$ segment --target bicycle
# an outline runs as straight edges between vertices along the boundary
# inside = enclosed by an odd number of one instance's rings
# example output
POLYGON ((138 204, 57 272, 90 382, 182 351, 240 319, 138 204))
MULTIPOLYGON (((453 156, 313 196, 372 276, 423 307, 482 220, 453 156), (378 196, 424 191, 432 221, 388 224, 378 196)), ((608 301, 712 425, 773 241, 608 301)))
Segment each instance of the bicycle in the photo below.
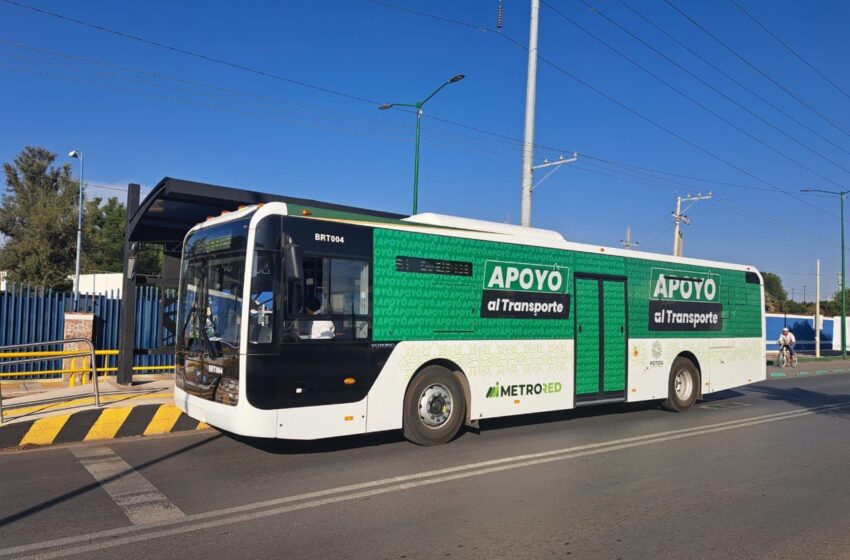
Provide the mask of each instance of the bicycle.
POLYGON ((780 347, 778 359, 778 367, 785 367, 790 363, 791 367, 796 367, 798 364, 798 357, 796 353, 790 353, 790 347, 784 345, 780 347))

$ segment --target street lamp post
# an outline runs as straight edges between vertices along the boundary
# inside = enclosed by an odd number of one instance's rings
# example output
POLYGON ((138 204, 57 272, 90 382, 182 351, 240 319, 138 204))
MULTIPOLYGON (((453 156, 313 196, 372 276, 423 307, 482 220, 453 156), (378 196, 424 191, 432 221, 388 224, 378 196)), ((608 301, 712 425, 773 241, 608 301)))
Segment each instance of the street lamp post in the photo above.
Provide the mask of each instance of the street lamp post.
POLYGON ((818 189, 803 189, 802 192, 817 192, 835 195, 839 196, 840 202, 841 245, 841 343, 842 355, 843 359, 847 359, 846 346, 846 294, 845 279, 846 275, 845 266, 845 238, 844 215, 844 203, 845 197, 850 191, 833 191, 818 189))
POLYGON ((80 274, 81 248, 81 236, 83 213, 83 195, 84 173, 84 161, 82 152, 73 149, 68 155, 72 158, 78 159, 80 163, 79 199, 78 206, 78 221, 76 247, 75 282, 74 291, 74 310, 79 311, 80 274))
POLYGON ((413 193, 413 203, 412 214, 416 214, 418 210, 418 187, 420 148, 421 117, 423 113, 422 107, 441 90, 446 86, 460 81, 465 77, 462 73, 453 77, 441 85, 423 100, 412 104, 404 103, 386 103, 377 108, 381 110, 386 110, 395 107, 410 107, 416 109, 417 118, 415 142, 414 176, 413 193))

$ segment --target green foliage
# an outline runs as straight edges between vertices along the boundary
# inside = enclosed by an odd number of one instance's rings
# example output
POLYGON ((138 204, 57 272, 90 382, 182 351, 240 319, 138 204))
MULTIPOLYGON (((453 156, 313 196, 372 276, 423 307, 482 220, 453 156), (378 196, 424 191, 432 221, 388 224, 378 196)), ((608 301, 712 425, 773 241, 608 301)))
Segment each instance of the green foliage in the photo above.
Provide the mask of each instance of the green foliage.
POLYGON ((138 261, 136 271, 138 275, 150 275, 157 276, 162 274, 163 258, 163 250, 162 245, 156 244, 142 244, 138 256, 138 261))
POLYGON ((780 277, 774 273, 766 272, 762 272, 764 283, 765 292, 774 298, 778 302, 785 302, 788 298, 787 293, 784 288, 780 277))
POLYGON ((0 251, 0 269, 8 270, 11 281, 25 282, 56 289, 67 289, 71 284, 67 278, 74 270, 76 235, 76 214, 73 210, 78 196, 78 182, 73 179, 70 165, 53 166, 57 155, 41 147, 25 147, 12 163, 3 163, 6 187, 0 207, 0 231, 6 239, 0 251))
POLYGON ((126 218, 125 206, 114 197, 110 197, 105 203, 99 197, 85 201, 84 210, 83 249, 81 266, 83 273, 106 272, 121 272, 123 264, 123 241, 122 237, 123 229, 126 218))
MULTIPOLYGON (((0 206, 0 232, 5 238, 0 251, 0 269, 9 270, 10 280, 56 289, 70 289, 72 284, 69 278, 75 270, 79 183, 73 178, 70 164, 55 167, 56 154, 42 147, 25 147, 12 164, 4 163, 6 187, 0 206)), ((81 272, 121 272, 123 263, 123 229, 126 217, 124 205, 114 196, 105 201, 100 198, 85 200, 82 237, 81 272)))

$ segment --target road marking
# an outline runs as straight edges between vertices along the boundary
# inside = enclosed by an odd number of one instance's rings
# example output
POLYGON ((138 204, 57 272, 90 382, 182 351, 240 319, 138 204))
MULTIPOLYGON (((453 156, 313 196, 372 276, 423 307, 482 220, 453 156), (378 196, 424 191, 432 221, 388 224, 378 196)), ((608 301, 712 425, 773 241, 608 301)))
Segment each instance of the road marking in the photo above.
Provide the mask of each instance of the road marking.
POLYGON ((23 560, 44 560, 92 552, 149 540, 244 522, 300 510, 312 508, 498 472, 588 456, 779 421, 804 417, 822 412, 850 407, 850 400, 844 402, 716 423, 703 426, 668 431, 549 451, 503 458, 376 480, 185 516, 179 520, 160 520, 144 525, 129 526, 31 544, 0 549, 0 558, 14 556, 23 560), (34 552, 30 557, 20 555, 34 552))
POLYGON ((830 372, 827 370, 818 370, 814 372, 816 376, 828 374, 830 372))
POLYGON ((100 439, 109 439, 113 438, 133 409, 129 407, 111 408, 104 409, 86 435, 83 441, 90 441, 100 439))
POLYGON ((721 410, 740 407, 747 407, 754 406, 753 404, 736 401, 719 401, 715 402, 711 402, 704 404, 698 406, 702 409, 713 410, 721 410))
POLYGON ((170 432, 174 425, 177 421, 182 411, 175 406, 171 405, 166 405, 158 408, 153 418, 143 433, 144 436, 166 433, 170 432))
POLYGON ((121 509, 134 525, 138 525, 167 520, 173 521, 182 519, 186 516, 145 478, 111 450, 107 447, 89 447, 71 448, 72 452, 121 509))
POLYGON ((22 447, 29 445, 46 445, 52 443, 62 428, 69 419, 70 415, 61 415, 42 419, 35 421, 22 439, 19 445, 22 447))
POLYGON ((782 372, 771 372, 770 374, 769 372, 769 377, 773 378, 777 378, 786 377, 786 374, 782 372))

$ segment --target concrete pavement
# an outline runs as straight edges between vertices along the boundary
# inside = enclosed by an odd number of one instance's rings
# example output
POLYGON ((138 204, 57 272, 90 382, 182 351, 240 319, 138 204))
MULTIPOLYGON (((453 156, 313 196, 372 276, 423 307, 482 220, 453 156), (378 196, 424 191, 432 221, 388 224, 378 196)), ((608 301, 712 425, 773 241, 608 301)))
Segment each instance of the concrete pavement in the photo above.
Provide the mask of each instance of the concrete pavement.
POLYGON ((3 486, 3 516, 0 520, 0 558, 119 557, 195 558, 222 557, 349 558, 544 558, 846 558, 850 553, 850 503, 848 425, 850 418, 850 375, 775 380, 715 395, 686 414, 667 413, 649 404, 608 406, 483 423, 480 433, 467 433, 446 447, 418 448, 391 434, 308 443, 236 439, 216 432, 43 449, 0 455, 0 480, 17 482, 3 486), (160 521, 133 523, 151 512, 136 509, 139 503, 154 503, 165 513, 160 521))

